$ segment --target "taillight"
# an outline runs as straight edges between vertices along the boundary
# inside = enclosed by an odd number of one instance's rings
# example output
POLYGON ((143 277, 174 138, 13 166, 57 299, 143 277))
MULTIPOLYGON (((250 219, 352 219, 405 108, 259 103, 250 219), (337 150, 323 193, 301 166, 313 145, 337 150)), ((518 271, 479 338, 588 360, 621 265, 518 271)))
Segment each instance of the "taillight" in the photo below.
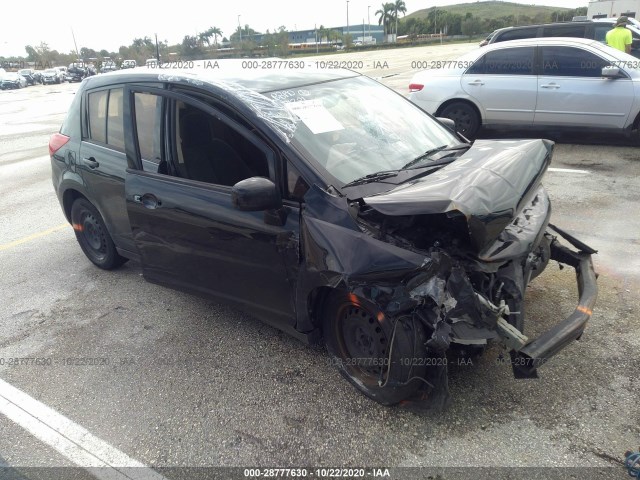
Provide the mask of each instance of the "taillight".
POLYGON ((413 83, 409 85, 409 89, 410 93, 413 92, 421 91, 424 87, 424 85, 423 84, 419 84, 413 83))
POLYGON ((70 140, 70 137, 59 133, 55 133, 50 137, 49 146, 49 153, 51 157, 62 147, 70 140))

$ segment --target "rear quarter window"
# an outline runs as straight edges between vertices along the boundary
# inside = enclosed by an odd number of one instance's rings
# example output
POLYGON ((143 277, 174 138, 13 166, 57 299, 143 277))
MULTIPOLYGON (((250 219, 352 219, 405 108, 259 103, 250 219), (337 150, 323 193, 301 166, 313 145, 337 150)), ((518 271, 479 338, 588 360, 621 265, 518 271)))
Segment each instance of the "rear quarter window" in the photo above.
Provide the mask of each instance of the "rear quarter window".
POLYGON ((505 48, 489 52, 482 57, 477 61, 467 70, 466 74, 508 75, 533 75, 534 51, 534 47, 518 47, 516 48, 505 48))
POLYGON ((124 128, 123 105, 123 88, 115 88, 113 89, 103 90, 91 92, 87 95, 87 113, 88 117, 87 128, 87 136, 89 140, 108 145, 117 150, 124 151, 124 128))

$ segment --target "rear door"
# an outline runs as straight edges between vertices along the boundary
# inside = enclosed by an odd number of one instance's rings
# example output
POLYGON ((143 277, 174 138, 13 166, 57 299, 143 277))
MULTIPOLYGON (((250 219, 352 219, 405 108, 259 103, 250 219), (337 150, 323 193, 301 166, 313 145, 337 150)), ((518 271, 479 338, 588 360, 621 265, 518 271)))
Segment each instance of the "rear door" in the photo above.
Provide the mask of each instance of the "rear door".
POLYGON ((124 197, 124 181, 127 164, 124 145, 123 110, 123 86, 116 85, 105 88, 91 90, 85 93, 82 139, 80 147, 80 158, 76 160, 76 168, 81 175, 91 202, 96 206, 104 220, 116 245, 121 248, 134 251, 124 197))
POLYGON ((624 128, 629 116, 633 95, 633 84, 630 78, 608 79, 601 77, 602 67, 609 65, 607 60, 582 48, 566 46, 550 46, 542 45, 540 49, 540 75, 538 79, 538 98, 534 121, 535 126, 560 126, 606 128, 624 128))
POLYGON ((532 125, 537 95, 537 84, 534 72, 534 59, 535 47, 522 47, 504 48, 488 52, 477 61, 464 73, 461 79, 461 85, 464 91, 474 98, 482 110, 483 124, 505 124, 532 125))
POLYGON ((140 253, 145 277, 153 281, 238 302, 292 325, 294 321, 294 307, 288 267, 298 261, 299 210, 287 205, 277 212, 266 211, 248 212, 235 209, 230 201, 233 182, 255 176, 268 177, 278 184, 277 152, 248 129, 212 106, 185 94, 163 90, 131 87, 126 94, 132 113, 132 127, 135 137, 137 168, 127 170, 126 181, 127 208, 135 242, 140 253), (224 177, 210 163, 218 160, 218 151, 234 149, 233 159, 244 164, 242 168, 226 165, 224 177))

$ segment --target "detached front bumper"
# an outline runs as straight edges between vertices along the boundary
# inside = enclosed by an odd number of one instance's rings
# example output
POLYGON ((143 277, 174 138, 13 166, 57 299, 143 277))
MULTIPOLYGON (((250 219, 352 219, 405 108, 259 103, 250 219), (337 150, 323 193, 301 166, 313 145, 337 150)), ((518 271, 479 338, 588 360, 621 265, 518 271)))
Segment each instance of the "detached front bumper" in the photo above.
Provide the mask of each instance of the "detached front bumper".
POLYGON ((550 258, 575 269, 579 298, 578 304, 573 313, 553 327, 517 351, 512 351, 512 361, 515 375, 521 377, 529 377, 536 376, 536 369, 547 361, 574 340, 578 340, 584 331, 587 323, 591 317, 597 296, 597 275, 594 270, 591 254, 596 252, 556 227, 551 226, 559 235, 581 251, 574 251, 562 245, 554 238, 551 243, 551 253, 550 258))

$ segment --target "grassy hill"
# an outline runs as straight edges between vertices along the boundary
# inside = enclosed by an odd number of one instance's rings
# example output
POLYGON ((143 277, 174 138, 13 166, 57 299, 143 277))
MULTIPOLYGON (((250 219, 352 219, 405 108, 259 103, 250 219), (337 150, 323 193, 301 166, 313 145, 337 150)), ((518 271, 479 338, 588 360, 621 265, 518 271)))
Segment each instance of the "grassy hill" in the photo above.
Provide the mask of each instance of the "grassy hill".
POLYGON ((568 8, 537 5, 528 5, 510 2, 490 0, 439 7, 432 7, 416 11, 403 18, 408 19, 412 18, 419 19, 423 19, 427 18, 428 13, 435 8, 439 10, 444 10, 451 14, 456 14, 464 16, 469 12, 475 17, 483 20, 498 17, 511 16, 527 16, 533 18, 539 14, 548 15, 560 11, 568 11, 568 8))

